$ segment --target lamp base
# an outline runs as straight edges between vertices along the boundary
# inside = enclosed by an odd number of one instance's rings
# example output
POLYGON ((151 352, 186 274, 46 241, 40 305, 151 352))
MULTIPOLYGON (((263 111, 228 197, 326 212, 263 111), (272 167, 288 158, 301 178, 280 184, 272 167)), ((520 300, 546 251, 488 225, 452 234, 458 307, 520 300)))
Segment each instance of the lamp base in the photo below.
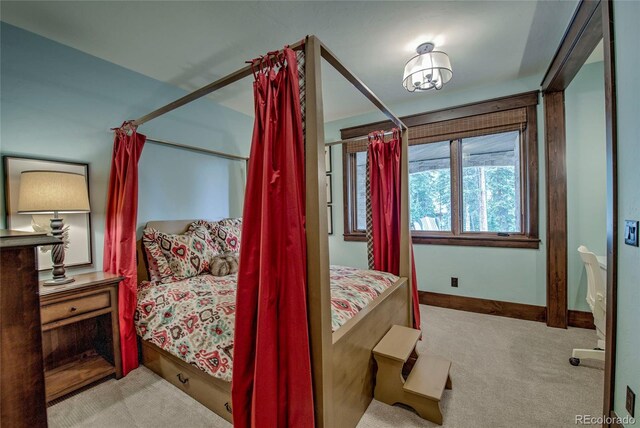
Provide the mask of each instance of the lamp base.
MULTIPOLYGON (((65 253, 64 243, 62 243, 53 245, 51 249, 52 263, 53 267, 52 272, 53 278, 44 282, 43 285, 48 286, 64 285, 74 281, 74 277, 68 277, 65 275, 64 260, 64 251, 65 253)), ((63 219, 58 217, 58 213, 54 211, 54 218, 50 219, 51 228, 52 230, 52 235, 62 241, 63 229, 63 219)))
POLYGON ((75 281, 75 279, 71 277, 63 277, 65 278, 61 278, 51 279, 43 282, 44 287, 45 286, 51 286, 62 285, 70 283, 75 281))

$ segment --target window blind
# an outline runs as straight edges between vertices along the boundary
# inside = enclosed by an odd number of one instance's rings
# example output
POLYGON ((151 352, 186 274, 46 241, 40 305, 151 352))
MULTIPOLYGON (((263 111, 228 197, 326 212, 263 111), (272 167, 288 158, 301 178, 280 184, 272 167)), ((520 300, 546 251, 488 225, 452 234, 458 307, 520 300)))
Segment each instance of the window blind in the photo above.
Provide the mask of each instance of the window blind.
MULTIPOLYGON (((490 113, 415 126, 409 129, 409 145, 423 144, 434 142, 451 140, 474 136, 478 136, 517 130, 525 131, 527 122, 527 107, 519 108, 490 113)), ((368 139, 366 135, 361 138, 344 143, 345 153, 352 153, 366 151, 368 139)))

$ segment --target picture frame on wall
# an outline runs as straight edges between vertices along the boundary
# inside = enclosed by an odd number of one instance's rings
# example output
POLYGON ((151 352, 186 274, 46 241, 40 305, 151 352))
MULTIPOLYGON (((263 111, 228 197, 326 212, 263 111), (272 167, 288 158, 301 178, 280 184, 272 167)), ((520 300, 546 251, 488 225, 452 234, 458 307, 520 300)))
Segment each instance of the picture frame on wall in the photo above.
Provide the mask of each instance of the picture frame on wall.
POLYGON ((326 173, 331 173, 332 171, 332 155, 331 157, 332 150, 332 146, 325 146, 325 161, 326 173))
MULTIPOLYGON (((55 171, 77 173, 85 176, 90 200, 89 173, 89 165, 85 163, 13 156, 3 155, 5 200, 5 224, 7 229, 30 232, 41 232, 50 233, 50 219, 53 214, 21 214, 17 213, 21 173, 25 171, 55 171)), ((64 238, 66 243, 65 254, 65 267, 78 267, 93 265, 91 220, 90 213, 66 213, 60 215, 64 222, 64 238)), ((51 246, 42 246, 37 249, 38 271, 46 271, 52 269, 51 246)))
POLYGON ((332 204, 332 177, 329 173, 326 176, 326 188, 327 196, 326 194, 328 204, 332 204))
POLYGON ((328 206, 327 209, 328 229, 328 233, 329 235, 333 235, 333 213, 332 206, 328 206))

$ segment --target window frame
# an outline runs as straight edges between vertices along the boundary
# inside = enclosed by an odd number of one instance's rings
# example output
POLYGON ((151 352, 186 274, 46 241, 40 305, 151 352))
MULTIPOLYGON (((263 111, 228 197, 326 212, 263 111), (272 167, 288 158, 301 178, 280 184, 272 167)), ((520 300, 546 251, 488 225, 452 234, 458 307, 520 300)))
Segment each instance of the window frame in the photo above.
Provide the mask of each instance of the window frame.
MULTIPOLYGON (((520 129, 520 176, 521 232, 504 234, 495 232, 486 232, 464 231, 462 225, 463 194, 462 189, 462 163, 461 142, 463 138, 470 138, 467 131, 463 137, 450 138, 451 196, 451 231, 420 231, 412 230, 412 242, 418 244, 523 248, 538 249, 540 243, 538 227, 538 169, 537 114, 538 91, 427 113, 402 118, 411 127, 447 120, 487 114, 521 108, 526 108, 526 125, 520 129)), ((366 241, 366 231, 354 229, 357 224, 356 197, 356 152, 347 150, 347 144, 342 144, 343 161, 344 241, 366 241)), ((342 139, 351 138, 359 132, 367 133, 372 129, 385 129, 384 122, 341 130, 342 139)), ((478 135, 488 135, 480 129, 476 129, 478 135)), ((510 132, 507 130, 501 130, 497 132, 510 132)))

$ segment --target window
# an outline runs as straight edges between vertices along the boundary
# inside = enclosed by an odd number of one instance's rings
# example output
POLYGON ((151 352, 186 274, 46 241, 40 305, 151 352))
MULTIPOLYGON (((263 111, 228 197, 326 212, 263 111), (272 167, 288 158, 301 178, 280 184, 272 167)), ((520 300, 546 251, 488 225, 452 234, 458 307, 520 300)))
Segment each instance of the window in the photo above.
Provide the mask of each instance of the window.
POLYGON ((356 230, 366 231, 366 163, 367 155, 365 151, 355 153, 356 169, 356 180, 355 187, 357 191, 355 204, 356 216, 356 230))
POLYGON ((520 133, 516 131, 461 139, 462 163, 462 199, 463 203, 462 216, 462 231, 469 232, 520 233, 522 229, 520 200, 521 190, 519 149, 520 145, 520 133))
MULTIPOLYGON (((499 111, 491 110, 487 113, 437 122, 410 126, 409 169, 410 224, 414 243, 519 247, 526 248, 538 248, 537 211, 537 158, 536 107, 532 105, 499 111)), ((345 240, 366 240, 366 140, 342 145, 345 176, 345 240)))
POLYGON ((410 184, 409 188, 411 205, 410 216, 412 229, 419 231, 451 231, 451 178, 450 141, 445 141, 427 144, 410 146, 409 151, 409 174, 410 184))

